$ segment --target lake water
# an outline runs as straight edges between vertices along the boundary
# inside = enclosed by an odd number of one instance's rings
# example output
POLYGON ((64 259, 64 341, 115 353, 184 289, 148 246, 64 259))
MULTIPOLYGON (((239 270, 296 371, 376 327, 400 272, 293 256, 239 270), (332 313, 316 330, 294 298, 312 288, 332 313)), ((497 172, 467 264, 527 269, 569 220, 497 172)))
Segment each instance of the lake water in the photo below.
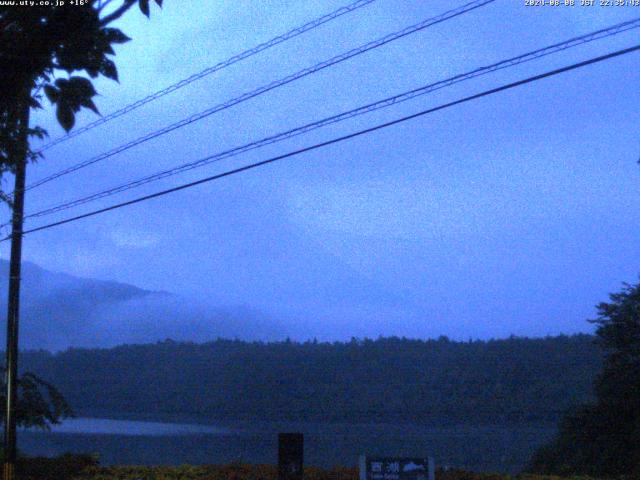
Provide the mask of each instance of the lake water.
POLYGON ((427 454, 435 457, 437 465, 466 468, 471 470, 515 473, 523 469, 536 447, 550 440, 555 432, 555 426, 547 424, 524 425, 448 426, 439 427, 410 425, 289 423, 263 422, 211 425, 86 418, 69 419, 49 432, 28 430, 18 432, 18 447, 24 454, 52 456, 67 452, 98 453, 102 465, 119 464, 217 464, 235 462, 277 464, 277 432, 302 432, 305 436, 305 464, 326 467, 337 465, 356 466, 359 454, 422 456, 427 454))

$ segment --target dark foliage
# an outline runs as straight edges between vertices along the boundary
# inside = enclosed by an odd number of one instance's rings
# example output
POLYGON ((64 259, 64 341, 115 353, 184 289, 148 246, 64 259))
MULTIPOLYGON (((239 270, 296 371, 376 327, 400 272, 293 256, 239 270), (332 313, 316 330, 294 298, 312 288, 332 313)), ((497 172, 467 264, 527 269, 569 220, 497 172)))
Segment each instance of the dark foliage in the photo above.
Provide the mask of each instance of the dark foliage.
POLYGON ((640 477, 640 284, 634 286, 626 285, 620 293, 612 294, 609 303, 598 304, 599 318, 593 322, 598 325, 597 336, 605 354, 603 368, 595 383, 596 403, 582 407, 564 418, 556 441, 538 451, 532 462, 533 470, 543 473, 579 473, 604 476, 632 475, 634 479, 640 477))
POLYGON ((307 342, 251 343, 224 340, 203 344, 179 343, 168 341, 156 344, 123 346, 111 349, 72 349, 62 353, 32 352, 23 354, 23 366, 53 380, 80 415, 128 415, 134 418, 225 420, 280 420, 405 422, 431 424, 457 423, 466 424, 557 421, 564 411, 591 398, 590 386, 600 366, 600 355, 590 335, 538 339, 513 338, 493 341, 453 342, 444 338, 426 341, 392 338, 334 343, 307 342))
MULTIPOLYGON (((61 419, 73 416, 73 412, 64 398, 54 386, 32 373, 24 373, 18 380, 18 396, 16 412, 16 424, 25 427, 36 427, 47 429, 50 425, 59 423, 61 419)), ((0 404, 5 405, 6 391, 4 384, 0 384, 0 404)), ((4 409, 1 416, 4 420, 4 409)))
MULTIPOLYGON (((91 81, 83 76, 70 76, 75 72, 83 72, 92 79, 102 75, 117 81, 117 68, 108 55, 114 55, 113 45, 130 40, 119 30, 107 26, 118 19, 138 1, 143 14, 149 16, 149 0, 122 0, 111 5, 109 12, 103 10, 111 1, 88 0, 72 7, 41 5, 0 5, 0 178, 5 171, 15 171, 15 167, 28 160, 35 160, 39 154, 29 148, 29 136, 43 137, 47 134, 41 127, 29 127, 29 109, 41 108, 41 90, 56 107, 58 121, 67 132, 74 126, 76 113, 83 107, 99 112, 92 99, 96 93, 91 81), (70 78, 54 78, 61 73, 70 78)), ((45 427, 71 415, 70 408, 60 393, 50 384, 30 373, 25 373, 18 381, 18 395, 16 417, 18 425, 45 427)), ((0 199, 13 206, 11 197, 0 191, 0 199)), ((162 0, 155 0, 160 7, 162 0)), ((0 403, 6 400, 0 396, 0 403)))
MULTIPOLYGON (((118 81, 117 69, 110 56, 115 54, 113 47, 130 39, 118 29, 107 27, 110 23, 118 19, 136 3, 145 15, 149 16, 149 0, 122 0, 118 3, 96 0, 88 0, 81 4, 70 7, 36 6, 0 6, 0 173, 13 170, 17 153, 25 147, 20 144, 21 112, 26 104, 31 108, 41 108, 41 90, 56 107, 57 120, 67 132, 74 126, 76 113, 83 107, 98 112, 92 98, 97 94, 89 79, 81 76, 70 76, 75 72, 81 72, 93 79, 101 75, 118 81), (61 73, 69 78, 54 78, 61 73)), ((28 128, 28 135, 42 138, 46 133, 41 127, 28 128)), ((35 160, 39 154, 28 149, 28 159, 35 160)), ((155 0, 160 7, 163 0, 155 0)), ((3 194, 3 200, 10 200, 3 194)))
POLYGON ((96 467, 98 463, 97 459, 90 455, 65 454, 61 456, 53 458, 39 457, 23 457, 19 458, 16 464, 16 469, 17 477, 21 480, 69 480, 77 478, 84 471, 92 467, 96 467))

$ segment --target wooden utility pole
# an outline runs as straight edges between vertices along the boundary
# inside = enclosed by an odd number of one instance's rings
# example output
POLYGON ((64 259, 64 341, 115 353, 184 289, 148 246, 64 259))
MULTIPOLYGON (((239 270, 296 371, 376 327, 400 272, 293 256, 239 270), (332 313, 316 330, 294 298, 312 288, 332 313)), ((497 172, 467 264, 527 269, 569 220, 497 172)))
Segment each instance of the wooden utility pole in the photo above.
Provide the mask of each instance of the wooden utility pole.
POLYGON ((26 95, 18 96, 15 114, 17 130, 17 140, 14 155, 15 175, 14 196, 12 210, 12 228, 7 323, 6 372, 6 399, 5 410, 4 455, 5 455, 3 473, 4 480, 14 480, 15 476, 16 450, 16 420, 18 344, 19 306, 21 271, 21 258, 26 168, 28 148, 29 109, 30 90, 26 90, 26 95))

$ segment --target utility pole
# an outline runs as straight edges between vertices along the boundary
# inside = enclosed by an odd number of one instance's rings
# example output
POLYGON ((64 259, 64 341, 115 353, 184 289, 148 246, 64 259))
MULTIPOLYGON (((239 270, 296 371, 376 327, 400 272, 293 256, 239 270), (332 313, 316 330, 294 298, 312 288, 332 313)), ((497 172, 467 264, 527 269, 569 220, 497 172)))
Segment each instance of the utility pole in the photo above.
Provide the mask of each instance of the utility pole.
POLYGON ((28 87, 25 92, 16 99, 16 109, 15 114, 17 130, 17 147, 13 152, 15 160, 15 175, 14 196, 12 210, 12 228, 7 323, 6 372, 5 378, 6 386, 5 421, 4 440, 4 461, 3 476, 4 480, 14 480, 15 476, 16 450, 16 408, 17 394, 19 305, 21 272, 21 259, 26 167, 27 160, 28 144, 29 113, 30 109, 29 100, 30 90, 28 87))

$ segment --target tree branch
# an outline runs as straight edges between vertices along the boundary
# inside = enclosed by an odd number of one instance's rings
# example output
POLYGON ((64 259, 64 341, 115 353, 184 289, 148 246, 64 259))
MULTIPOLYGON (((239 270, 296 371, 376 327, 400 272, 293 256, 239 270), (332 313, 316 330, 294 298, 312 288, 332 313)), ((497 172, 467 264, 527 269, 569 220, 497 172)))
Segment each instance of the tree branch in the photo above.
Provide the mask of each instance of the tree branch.
POLYGON ((110 23, 119 18, 131 8, 136 2, 136 0, 124 0, 124 3, 120 7, 110 14, 103 18, 99 23, 103 26, 107 25, 110 23))

